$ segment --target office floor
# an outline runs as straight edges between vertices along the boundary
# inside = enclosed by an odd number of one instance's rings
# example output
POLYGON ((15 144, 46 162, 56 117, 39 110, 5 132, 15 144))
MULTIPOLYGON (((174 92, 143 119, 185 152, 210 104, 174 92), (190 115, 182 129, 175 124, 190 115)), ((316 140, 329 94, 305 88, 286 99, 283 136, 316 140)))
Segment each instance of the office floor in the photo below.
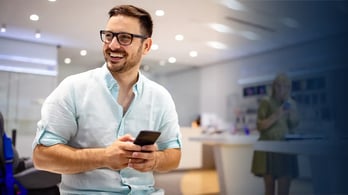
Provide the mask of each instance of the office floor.
MULTIPOLYGON (((164 189, 167 195, 219 195, 219 189, 218 178, 217 174, 215 170, 190 170, 186 171, 175 171, 168 173, 155 173, 156 186, 164 189)), ((291 189, 290 195, 313 195, 310 181, 306 180, 294 180, 292 184, 291 189)), ((262 193, 259 194, 262 195, 262 193)))

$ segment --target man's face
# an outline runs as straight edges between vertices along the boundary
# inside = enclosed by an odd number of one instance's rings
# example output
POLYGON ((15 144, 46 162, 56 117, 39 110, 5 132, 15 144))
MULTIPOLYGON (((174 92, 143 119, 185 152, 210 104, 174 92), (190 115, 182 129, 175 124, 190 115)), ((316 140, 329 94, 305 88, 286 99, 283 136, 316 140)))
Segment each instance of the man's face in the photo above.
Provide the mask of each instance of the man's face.
MULTIPOLYGON (((145 55, 149 50, 151 46, 151 37, 144 40, 140 38, 134 37, 131 44, 126 46, 120 45, 115 36, 110 43, 104 43, 103 48, 104 57, 107 64, 109 70, 113 73, 123 73, 135 69, 139 69, 141 63, 142 55, 145 55)), ((124 32, 133 34, 142 35, 141 32, 139 20, 136 18, 119 15, 111 17, 107 23, 105 30, 111 31, 115 33, 124 32)))

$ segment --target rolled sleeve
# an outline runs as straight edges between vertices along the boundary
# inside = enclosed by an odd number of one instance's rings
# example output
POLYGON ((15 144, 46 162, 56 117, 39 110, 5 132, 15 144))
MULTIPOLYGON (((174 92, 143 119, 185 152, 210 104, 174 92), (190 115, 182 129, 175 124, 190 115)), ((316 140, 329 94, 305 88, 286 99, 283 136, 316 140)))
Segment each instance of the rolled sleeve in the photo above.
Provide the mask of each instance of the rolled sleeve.
POLYGON ((47 146, 51 146, 57 144, 67 144, 67 140, 51 132, 44 130, 40 130, 39 134, 35 140, 33 145, 33 149, 37 144, 39 144, 47 146))
POLYGON ((181 148, 182 146, 181 140, 178 136, 177 139, 174 139, 164 143, 158 143, 157 145, 159 150, 163 150, 171 148, 181 148))
POLYGON ((33 144, 33 149, 38 144, 49 146, 61 143, 66 144, 71 137, 74 136, 77 130, 77 126, 75 110, 73 106, 73 99, 72 95, 73 95, 70 85, 67 84, 67 81, 63 81, 53 92, 46 100, 42 106, 41 115, 41 120, 38 122, 36 135, 33 144))

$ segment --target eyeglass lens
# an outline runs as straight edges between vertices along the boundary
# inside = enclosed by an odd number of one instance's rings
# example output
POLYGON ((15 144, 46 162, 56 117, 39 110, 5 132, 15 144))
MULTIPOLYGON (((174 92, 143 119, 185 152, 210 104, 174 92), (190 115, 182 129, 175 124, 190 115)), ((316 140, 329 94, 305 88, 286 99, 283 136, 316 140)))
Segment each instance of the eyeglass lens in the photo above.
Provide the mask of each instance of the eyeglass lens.
POLYGON ((131 34, 123 33, 119 33, 105 32, 106 31, 102 32, 102 41, 107 42, 105 43, 110 43, 115 35, 117 39, 119 43, 119 44, 123 45, 127 45, 131 44, 133 37, 131 34))

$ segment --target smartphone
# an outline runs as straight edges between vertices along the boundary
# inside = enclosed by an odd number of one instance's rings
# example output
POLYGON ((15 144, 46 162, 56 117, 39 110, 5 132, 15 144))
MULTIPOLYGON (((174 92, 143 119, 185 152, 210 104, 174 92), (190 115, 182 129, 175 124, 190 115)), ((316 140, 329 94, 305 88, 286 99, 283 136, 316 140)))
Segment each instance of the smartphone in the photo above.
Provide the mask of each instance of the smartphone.
POLYGON ((142 146, 147 145, 151 145, 155 143, 159 136, 160 136, 161 132, 148 130, 143 130, 141 131, 140 131, 136 138, 134 142, 134 144, 142 146))
POLYGON ((291 104, 290 103, 286 101, 286 102, 283 103, 283 109, 285 110, 289 110, 291 106, 291 104))

